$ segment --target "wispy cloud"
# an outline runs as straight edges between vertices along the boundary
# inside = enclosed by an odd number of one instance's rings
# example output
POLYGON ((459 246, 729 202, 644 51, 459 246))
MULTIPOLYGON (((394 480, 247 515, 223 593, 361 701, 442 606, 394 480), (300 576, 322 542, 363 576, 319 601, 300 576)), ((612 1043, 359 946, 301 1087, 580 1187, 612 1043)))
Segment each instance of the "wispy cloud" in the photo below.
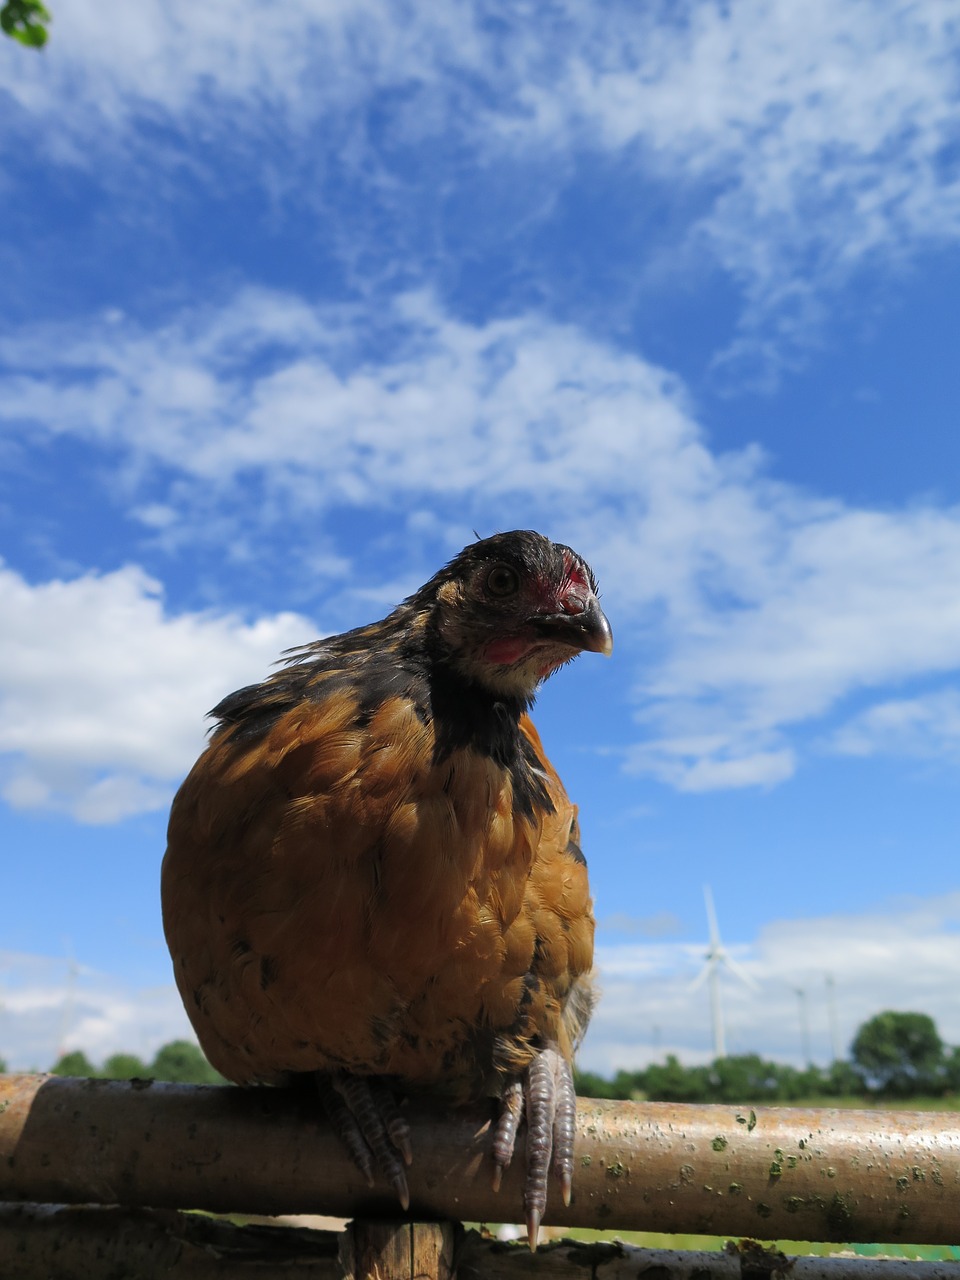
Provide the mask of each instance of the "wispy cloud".
POLYGON ((149 122, 181 126, 200 109, 198 141, 221 137, 239 124, 252 137, 275 133, 278 145, 300 142, 320 124, 342 123, 331 140, 346 148, 351 121, 380 92, 401 93, 392 115, 409 133, 418 112, 406 109, 412 98, 421 109, 420 133, 441 128, 438 107, 455 89, 460 72, 481 65, 501 39, 480 33, 475 6, 442 0, 426 9, 388 0, 326 0, 321 4, 300 0, 268 14, 250 0, 213 0, 201 10, 181 0, 168 4, 148 0, 111 18, 87 10, 77 0, 64 0, 57 10, 56 33, 43 64, 15 63, 6 91, 26 113, 49 118, 52 131, 43 141, 69 162, 84 163, 76 142, 95 125, 105 134, 99 145, 114 146, 135 126, 149 122), (58 119, 64 96, 74 93, 74 120, 58 119))
POLYGON ((377 309, 311 308, 292 296, 249 290, 225 301, 221 308, 185 313, 152 332, 115 315, 79 328, 47 325, 0 341, 0 355, 11 371, 3 380, 1 418, 58 435, 71 434, 98 448, 119 447, 136 462, 224 488, 246 473, 258 472, 307 502, 377 504, 410 492, 516 494, 538 484, 550 495, 580 493, 596 482, 631 493, 640 467, 676 466, 679 447, 701 450, 677 379, 640 358, 618 353, 536 315, 472 325, 455 320, 426 295, 406 295, 377 309))
POLYGON ((11 1070, 49 1069, 61 1053, 79 1048, 96 1066, 112 1053, 129 1052, 149 1061, 161 1045, 175 1039, 194 1039, 174 983, 148 988, 136 988, 119 977, 102 973, 57 957, 0 951, 0 1053, 11 1070))
MULTIPOLYGON (((857 915, 825 915, 818 918, 770 921, 752 942, 728 947, 742 968, 759 983, 756 992, 729 976, 723 979, 723 1000, 729 1053, 757 1052, 776 1060, 801 1063, 804 1039, 798 990, 802 992, 811 1053, 821 1064, 832 1059, 834 1024, 844 1056, 860 1023, 886 1008, 930 1013, 947 1043, 960 1043, 960 1022, 955 999, 955 975, 960 959, 960 895, 955 893, 936 898, 889 902, 857 915)), ((712 1059, 712 1038, 708 992, 703 988, 689 989, 703 962, 704 945, 657 943, 606 944, 601 938, 597 959, 603 995, 581 1055, 583 1066, 608 1073, 620 1067, 639 1066, 673 1051, 687 1061, 712 1059)))
MULTIPOLYGON (((899 258, 923 244, 956 239, 960 226, 960 183, 950 155, 957 139, 960 78, 954 52, 960 19, 954 6, 941 0, 906 4, 816 1, 801 7, 779 0, 737 0, 729 5, 705 3, 687 5, 683 19, 617 33, 617 48, 597 44, 570 60, 562 89, 569 106, 609 149, 642 148, 644 165, 682 184, 711 184, 709 203, 693 219, 689 233, 742 283, 748 305, 745 326, 754 347, 762 341, 771 349, 802 334, 818 318, 822 288, 844 282, 867 258, 899 258)), ((550 89, 536 84, 530 93, 544 104, 540 117, 551 121, 550 89)), ((743 352, 744 340, 727 351, 727 360, 743 352)))
POLYGON ((960 513, 954 510, 916 509, 885 513, 821 506, 797 493, 781 493, 763 514, 767 533, 750 549, 741 543, 720 567, 720 579, 731 593, 724 604, 711 607, 708 590, 692 623, 677 630, 668 656, 644 685, 644 718, 654 735, 633 753, 632 767, 657 771, 683 788, 701 789, 741 782, 776 782, 793 771, 783 732, 837 710, 848 695, 891 683, 954 672, 960 662, 960 513))
POLYGON ((841 754, 860 756, 883 754, 947 761, 954 766, 960 761, 960 691, 954 686, 931 691, 912 698, 897 698, 876 702, 848 720, 829 738, 828 747, 841 754))
MULTIPOLYGON (((410 531, 425 539, 443 534, 443 518, 454 524, 459 545, 468 539, 471 520, 544 517, 563 527, 568 515, 616 498, 641 508, 663 499, 665 489, 693 490, 716 466, 707 453, 679 382, 662 369, 534 314, 474 325, 454 319, 427 294, 406 295, 364 308, 312 307, 289 295, 247 289, 213 308, 184 312, 152 331, 116 315, 69 326, 39 326, 0 340, 0 357, 9 372, 0 375, 0 418, 24 439, 69 437, 122 462, 111 470, 111 494, 171 543, 185 520, 191 537, 204 537, 232 512, 238 527, 310 521, 338 506, 410 514, 410 531), (252 511, 244 487, 252 481, 263 498, 252 511)), ((597 545, 596 535, 587 531, 585 553, 597 545)))
MULTIPOLYGON (((882 511, 857 508, 773 480, 759 451, 712 452, 682 385, 661 368, 533 313, 476 325, 452 318, 428 294, 407 295, 373 311, 309 305, 289 295, 247 290, 217 306, 176 315, 154 331, 120 317, 27 329, 1 343, 0 414, 25 445, 66 436, 111 463, 109 495, 172 554, 193 549, 204 533, 255 541, 282 527, 284 553, 298 569, 313 557, 366 617, 384 611, 470 538, 470 528, 534 524, 578 546, 596 566, 614 610, 632 623, 620 650, 632 667, 640 739, 625 755, 627 767, 689 791, 776 784, 793 774, 810 731, 825 736, 851 696, 875 696, 893 684, 948 678, 960 664, 960 511, 927 504, 882 511), (341 518, 345 510, 380 520, 383 538, 367 538, 363 573, 344 577, 359 549, 341 518)), ((187 690, 175 670, 213 671, 221 645, 264 665, 304 622, 269 616, 249 632, 233 618, 164 617, 156 586, 130 568, 121 574, 33 588, 6 574, 20 624, 19 652, 51 652, 43 679, 9 688, 5 749, 60 760, 43 742, 60 720, 32 713, 30 700, 57 686, 54 617, 61 597, 75 610, 76 661, 103 652, 86 687, 101 691, 85 735, 89 762, 113 775, 119 758, 144 772, 125 800, 104 792, 103 811, 135 810, 184 757, 184 740, 142 731, 119 711, 117 673, 151 699, 166 682, 177 686, 194 717, 215 691, 187 690), (127 643, 136 634, 155 642, 162 656, 127 643), (107 626, 104 599, 118 605, 116 625, 107 626)), ((9 797, 24 805, 57 795, 30 774, 6 782, 9 797)))
MULTIPOLYGON (((756 1052, 780 1061, 801 1062, 804 1041, 797 990, 803 991, 811 1054, 818 1063, 831 1060, 835 1025, 841 1055, 845 1055, 858 1026, 883 1008, 929 1012, 947 1044, 960 1043, 960 1021, 955 998, 956 973, 960 960, 960 894, 890 902, 861 914, 772 921, 751 942, 729 943, 729 950, 759 985, 755 991, 727 977, 723 983, 723 998, 729 1052, 756 1052)), ((114 1052, 130 1051, 148 1059, 164 1041, 193 1037, 173 983, 145 990, 81 967, 72 979, 65 959, 0 952, 3 1001, 0 1010, 0 1050, 13 1068, 48 1067, 62 1048, 82 1048, 95 1063, 114 1052)), ((689 986, 703 964, 704 944, 636 941, 625 944, 606 943, 601 931, 597 959, 602 997, 580 1056, 582 1067, 609 1074, 620 1068, 638 1067, 674 1051, 686 1062, 711 1060, 712 1042, 708 993, 689 986)))
MULTIPOLYGON (((204 169, 203 148, 215 142, 221 160, 241 145, 244 172, 257 172, 280 209, 291 191, 290 172, 310 170, 296 197, 332 199, 330 175, 348 176, 351 211, 340 253, 352 263, 374 258, 383 220, 361 218, 364 207, 392 209, 407 166, 428 153, 440 189, 451 194, 463 189, 463 161, 489 169, 547 155, 553 157, 554 187, 537 193, 523 217, 539 222, 562 202, 567 162, 582 153, 613 159, 637 186, 638 203, 660 188, 684 192, 686 212, 671 233, 668 270, 702 272, 705 261, 717 264, 739 283, 745 306, 740 329, 719 360, 724 369, 742 371, 743 360, 777 362, 823 320, 825 298, 867 262, 901 262, 931 244, 954 242, 960 230, 960 185, 954 161, 960 91, 955 50, 960 21, 951 0, 815 0, 800 7, 787 0, 702 0, 684 5, 673 18, 626 3, 602 10, 576 2, 494 20, 481 0, 441 0, 427 7, 386 0, 316 5, 300 0, 268 14, 247 0, 222 0, 200 7, 185 0, 146 1, 120 14, 92 12, 78 0, 62 0, 52 43, 44 58, 13 61, 6 90, 20 110, 9 115, 8 138, 29 137, 69 163, 102 165, 104 148, 119 148, 128 186, 139 156, 154 185, 166 166, 204 169)), ((423 243, 409 270, 429 279, 437 251, 423 243)), ((650 268, 638 243, 633 278, 650 268)))

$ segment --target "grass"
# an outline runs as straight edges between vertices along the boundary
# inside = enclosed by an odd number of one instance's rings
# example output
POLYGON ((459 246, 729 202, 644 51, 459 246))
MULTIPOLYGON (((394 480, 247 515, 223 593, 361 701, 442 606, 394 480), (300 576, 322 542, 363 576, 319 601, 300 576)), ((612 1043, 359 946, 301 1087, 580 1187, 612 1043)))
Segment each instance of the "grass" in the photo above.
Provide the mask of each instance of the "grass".
POLYGON ((796 1100, 763 1102, 763 1106, 772 1108, 821 1109, 834 1108, 864 1110, 935 1111, 953 1112, 960 1111, 960 1093, 945 1096, 900 1098, 869 1096, 818 1096, 796 1100))
MULTIPOLYGON (((825 1257, 843 1253, 851 1253, 861 1257, 886 1257, 928 1261, 960 1261, 960 1246, 930 1246, 909 1244, 837 1243, 762 1239, 760 1243, 773 1246, 788 1255, 815 1256, 825 1257)), ((731 1237, 689 1234, 671 1235, 653 1232, 604 1232, 585 1229, 570 1228, 563 1231, 564 1237, 589 1242, 616 1238, 635 1247, 677 1250, 717 1252, 721 1250, 731 1237)))

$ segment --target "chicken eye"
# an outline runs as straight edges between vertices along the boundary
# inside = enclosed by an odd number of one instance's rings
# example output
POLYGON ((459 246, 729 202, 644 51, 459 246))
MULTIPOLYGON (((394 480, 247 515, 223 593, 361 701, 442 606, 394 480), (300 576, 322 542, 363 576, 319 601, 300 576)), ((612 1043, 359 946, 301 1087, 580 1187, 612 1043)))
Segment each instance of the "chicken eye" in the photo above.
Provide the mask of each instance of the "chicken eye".
POLYGON ((503 564, 499 564, 492 569, 486 578, 486 587, 490 594, 497 597, 505 597, 515 594, 519 588, 519 575, 511 566, 503 564))

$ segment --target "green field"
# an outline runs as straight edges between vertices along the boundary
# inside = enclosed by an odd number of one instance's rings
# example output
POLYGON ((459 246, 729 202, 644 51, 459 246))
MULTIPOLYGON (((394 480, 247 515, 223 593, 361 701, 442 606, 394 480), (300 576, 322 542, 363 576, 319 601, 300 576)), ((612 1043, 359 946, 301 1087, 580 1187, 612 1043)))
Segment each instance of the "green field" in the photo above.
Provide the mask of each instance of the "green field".
POLYGON ((804 1108, 839 1108, 863 1110, 932 1111, 953 1112, 960 1111, 960 1093, 934 1097, 926 1096, 906 1098, 884 1098, 856 1096, 835 1097, 831 1096, 815 1097, 784 1103, 763 1104, 775 1107, 804 1108))
MULTIPOLYGON (((885 1257, 932 1261, 949 1261, 960 1260, 960 1246, 931 1246, 904 1244, 822 1243, 761 1238, 759 1242, 764 1245, 772 1245, 788 1255, 828 1256, 841 1253, 852 1253, 862 1257, 885 1257)), ((585 1241, 609 1240, 615 1237, 636 1247, 699 1251, 720 1251, 729 1238, 703 1235, 670 1235, 652 1232, 626 1232, 606 1233, 572 1228, 563 1232, 564 1237, 585 1241)))

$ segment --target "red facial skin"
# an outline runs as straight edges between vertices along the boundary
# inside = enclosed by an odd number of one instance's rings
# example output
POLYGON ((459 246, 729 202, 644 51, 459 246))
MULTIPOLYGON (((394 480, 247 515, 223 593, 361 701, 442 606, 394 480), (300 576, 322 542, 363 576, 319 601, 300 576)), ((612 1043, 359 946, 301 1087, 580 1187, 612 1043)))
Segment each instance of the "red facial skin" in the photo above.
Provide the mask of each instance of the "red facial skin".
MULTIPOLYGON (((565 552, 564 557, 565 576, 558 589, 553 582, 540 579, 537 583, 538 610, 549 616, 562 612, 569 615, 576 615, 584 611, 591 593, 591 588, 579 565, 565 552)), ((545 642, 542 638, 518 634, 494 640, 484 650, 485 659, 495 665, 510 666, 522 660, 538 648, 542 648, 551 655, 538 673, 545 679, 575 654, 572 648, 567 655, 559 654, 556 642, 545 642)))

